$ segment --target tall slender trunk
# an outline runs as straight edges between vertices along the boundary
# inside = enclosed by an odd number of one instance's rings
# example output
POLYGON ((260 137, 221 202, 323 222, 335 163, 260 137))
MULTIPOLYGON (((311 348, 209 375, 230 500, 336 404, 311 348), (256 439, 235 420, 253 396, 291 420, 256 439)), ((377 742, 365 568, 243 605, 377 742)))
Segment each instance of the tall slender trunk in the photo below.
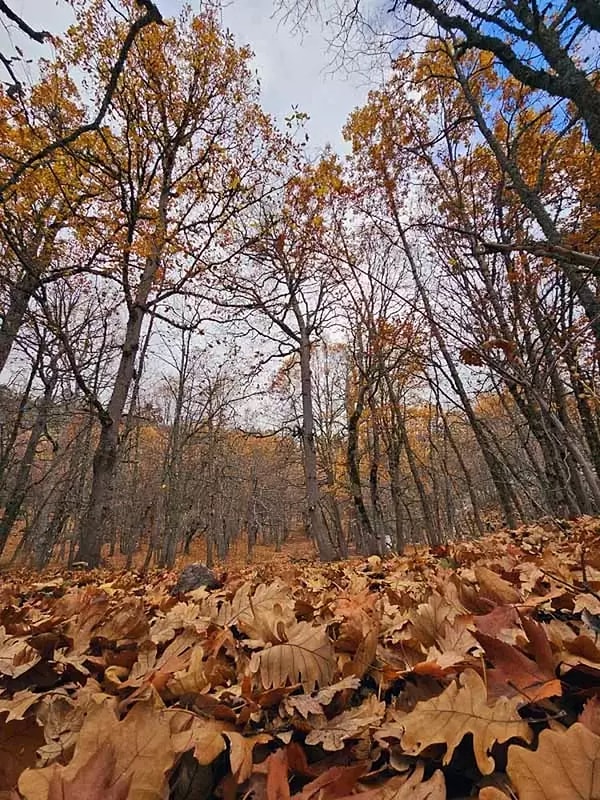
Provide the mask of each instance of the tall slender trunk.
POLYGON ((166 165, 159 201, 153 252, 148 255, 136 293, 129 309, 121 355, 111 396, 105 411, 100 418, 101 427, 100 436, 94 456, 92 486, 87 512, 82 524, 79 543, 78 559, 85 562, 91 567, 98 566, 101 560, 101 552, 111 511, 114 478, 118 459, 119 431, 123 414, 134 376, 147 302, 157 272, 160 266, 167 224, 166 214, 169 199, 172 162, 166 165))
POLYGON ((301 325, 299 350, 301 381, 303 460, 305 478, 308 522, 311 535, 316 542, 321 560, 330 561, 336 558, 336 554, 326 530, 322 516, 318 478, 317 450, 315 440, 314 417, 312 390, 311 347, 309 337, 305 327, 301 325))
POLYGON ((37 449, 46 426, 58 377, 54 364, 50 368, 50 375, 46 381, 45 389, 38 408, 36 417, 30 432, 26 447, 18 468, 13 489, 0 520, 0 555, 4 549, 13 526, 19 514, 29 488, 29 478, 37 449))

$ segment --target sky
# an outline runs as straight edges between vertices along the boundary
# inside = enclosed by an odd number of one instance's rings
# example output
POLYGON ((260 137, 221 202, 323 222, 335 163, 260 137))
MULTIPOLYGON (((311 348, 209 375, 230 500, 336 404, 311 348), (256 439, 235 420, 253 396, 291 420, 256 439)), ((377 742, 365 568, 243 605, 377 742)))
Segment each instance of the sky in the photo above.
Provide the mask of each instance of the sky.
MULTIPOLYGON (((341 131, 350 112, 365 101, 369 86, 366 76, 331 67, 333 54, 328 45, 325 31, 317 20, 308 21, 305 33, 295 33, 272 17, 274 0, 228 0, 223 7, 223 25, 232 31, 239 43, 250 45, 255 54, 255 67, 261 83, 263 107, 282 124, 294 106, 311 116, 305 127, 310 139, 311 150, 319 150, 329 143, 339 152, 347 152, 341 131)), ((62 33, 73 19, 72 12, 65 0, 13 0, 8 4, 34 28, 58 34, 62 33)), ((22 47, 27 57, 36 59, 41 55, 48 55, 49 50, 27 40, 12 28, 8 30, 0 27, 0 49, 7 54, 11 52, 10 41, 22 47)), ((164 17, 175 16, 181 8, 182 0, 155 0, 164 17)), ((191 0, 192 8, 198 8, 200 0, 191 0)))

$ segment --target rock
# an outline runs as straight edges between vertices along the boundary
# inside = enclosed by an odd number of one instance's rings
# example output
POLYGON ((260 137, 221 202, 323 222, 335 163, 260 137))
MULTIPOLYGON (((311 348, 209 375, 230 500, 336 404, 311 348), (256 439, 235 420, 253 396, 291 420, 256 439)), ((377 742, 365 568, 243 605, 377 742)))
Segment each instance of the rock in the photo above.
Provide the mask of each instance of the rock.
POLYGON ((223 585, 212 570, 202 563, 192 563, 183 568, 179 575, 177 582, 170 591, 171 595, 177 595, 192 591, 204 586, 208 589, 215 589, 219 588, 223 585))

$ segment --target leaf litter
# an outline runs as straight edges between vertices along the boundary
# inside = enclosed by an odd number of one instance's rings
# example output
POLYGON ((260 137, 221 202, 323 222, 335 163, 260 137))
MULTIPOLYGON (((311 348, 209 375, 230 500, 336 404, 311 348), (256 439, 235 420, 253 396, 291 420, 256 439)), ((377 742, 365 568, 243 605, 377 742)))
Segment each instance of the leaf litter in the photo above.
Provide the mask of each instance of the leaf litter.
POLYGON ((230 572, 223 587, 172 596, 173 574, 98 571, 39 575, 16 571, 2 574, 0 588, 0 800, 181 800, 185 797, 260 800, 339 800, 357 796, 369 800, 436 800, 478 797, 482 800, 592 800, 600 798, 600 647, 596 619, 600 606, 600 521, 583 517, 575 522, 530 526, 431 549, 409 547, 404 556, 359 558, 328 564, 286 561, 230 572))

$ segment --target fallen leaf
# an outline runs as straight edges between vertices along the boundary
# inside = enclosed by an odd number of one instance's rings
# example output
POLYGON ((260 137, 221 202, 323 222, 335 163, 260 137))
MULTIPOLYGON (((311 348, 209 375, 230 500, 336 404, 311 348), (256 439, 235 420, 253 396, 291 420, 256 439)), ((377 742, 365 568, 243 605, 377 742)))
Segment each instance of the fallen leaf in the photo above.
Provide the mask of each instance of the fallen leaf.
POLYGON ((103 748, 112 748, 115 760, 110 779, 111 785, 126 780, 129 784, 128 800, 163 800, 167 774, 176 760, 177 754, 172 744, 169 714, 155 705, 155 700, 151 699, 136 704, 121 722, 107 703, 90 708, 79 735, 72 760, 65 766, 54 765, 40 769, 27 769, 19 779, 19 790, 26 800, 49 800, 50 788, 58 775, 64 783, 72 782, 82 769, 103 748))
POLYGON ((514 745, 509 747, 507 772, 518 793, 519 800, 596 800, 600 795, 600 738, 579 722, 562 732, 547 730, 541 732, 537 749, 533 751, 514 745))
POLYGON ((266 786, 267 800, 290 800, 290 792, 288 780, 288 763, 286 750, 280 749, 268 757, 267 762, 267 777, 266 786))
POLYGON ((588 699, 579 717, 578 721, 596 735, 600 735, 600 699, 596 696, 595 696, 588 699))
POLYGON ((492 705, 488 705, 486 688, 481 678, 474 670, 468 669, 439 696, 419 703, 414 710, 402 718, 401 722, 384 726, 378 735, 382 738, 392 737, 400 739, 403 749, 410 754, 416 755, 432 744, 445 744, 447 748, 443 763, 448 765, 453 754, 465 735, 471 732, 477 765, 482 774, 491 774, 495 767, 494 759, 489 755, 494 743, 503 743, 512 738, 520 738, 528 742, 532 739, 532 732, 528 724, 521 719, 517 712, 518 701, 502 698, 492 705))
POLYGON ((357 764, 349 767, 337 766, 331 767, 313 781, 306 785, 300 793, 294 795, 294 800, 334 800, 342 798, 353 790, 357 782, 367 771, 367 766, 363 764, 357 764))
POLYGON ((519 696, 522 701, 535 702, 548 697, 559 696, 563 693, 560 681, 556 677, 552 668, 545 669, 539 665, 515 647, 499 640, 476 632, 476 638, 483 647, 487 657, 495 667, 487 672, 489 694, 494 697, 507 696, 519 696))
POLYGON ((475 576, 480 588, 480 592, 482 596, 491 600, 499 605, 510 604, 517 604, 522 602, 522 596, 509 582, 500 577, 497 573, 482 565, 476 565, 474 569, 475 576))
POLYGON ((224 734, 230 742, 230 766, 237 783, 242 783, 247 780, 252 772, 253 758, 253 753, 254 747, 258 744, 265 744, 271 741, 272 737, 268 734, 264 733, 257 734, 253 736, 244 736, 239 733, 233 731, 229 731, 224 734))
POLYGON ((343 749, 346 740, 359 737, 369 728, 380 724, 385 712, 385 703, 378 701, 375 695, 370 695, 359 707, 349 709, 334 717, 330 720, 326 720, 307 734, 305 741, 306 745, 315 745, 320 744, 324 750, 333 751, 343 749))
POLYGON ((403 775, 392 778, 379 788, 375 798, 379 800, 446 800, 446 788, 444 776, 441 770, 436 770, 428 780, 423 781, 425 771, 423 764, 419 763, 408 778, 403 775))
POLYGON ((8 791, 14 789, 20 776, 25 769, 33 767, 36 762, 36 751, 44 742, 43 730, 38 725, 34 717, 28 717, 22 720, 0 723, 0 791, 8 791))
POLYGON ((93 754, 87 763, 83 764, 71 779, 66 779, 61 773, 60 765, 53 765, 53 772, 48 789, 48 800, 128 800, 130 778, 120 778, 115 782, 113 778, 116 762, 116 758, 111 746, 107 745, 100 750, 93 754))
POLYGON ((331 682, 334 673, 335 663, 333 647, 325 626, 314 626, 306 622, 300 622, 285 632, 287 641, 275 644, 253 655, 250 664, 251 671, 260 673, 261 682, 265 689, 283 686, 287 683, 301 683, 307 690, 313 690, 315 686, 323 686, 331 682))

